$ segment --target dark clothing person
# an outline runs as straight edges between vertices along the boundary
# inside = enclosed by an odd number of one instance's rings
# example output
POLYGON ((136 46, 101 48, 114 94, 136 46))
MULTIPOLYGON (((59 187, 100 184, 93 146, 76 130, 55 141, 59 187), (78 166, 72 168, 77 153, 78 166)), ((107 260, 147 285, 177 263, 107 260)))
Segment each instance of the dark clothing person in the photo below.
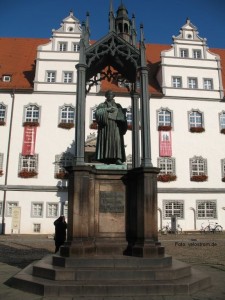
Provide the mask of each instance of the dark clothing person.
POLYGON ((66 239, 66 234, 67 224, 64 216, 60 216, 57 220, 54 221, 55 230, 55 234, 54 238, 55 242, 55 253, 59 251, 60 246, 63 245, 66 239))
POLYGON ((98 106, 95 112, 96 120, 98 124, 98 132, 96 150, 96 160, 97 160, 106 164, 121 164, 126 161, 125 151, 124 144, 124 139, 123 137, 127 130, 127 122, 125 109, 123 109, 121 105, 115 102, 113 92, 110 90, 105 93, 106 101, 98 106))

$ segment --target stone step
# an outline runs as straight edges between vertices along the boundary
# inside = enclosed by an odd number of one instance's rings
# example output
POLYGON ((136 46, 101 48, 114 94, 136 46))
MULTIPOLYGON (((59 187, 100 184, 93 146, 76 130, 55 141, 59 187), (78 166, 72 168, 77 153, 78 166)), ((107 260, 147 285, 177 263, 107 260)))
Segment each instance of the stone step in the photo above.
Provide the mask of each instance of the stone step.
MULTIPOLYGON (((54 266, 50 267, 51 261, 51 257, 49 256, 38 262, 30 265, 11 278, 8 284, 15 288, 47 297, 71 297, 75 300, 81 297, 92 298, 98 300, 102 297, 110 300, 110 297, 125 299, 131 297, 132 300, 138 299, 138 297, 145 299, 150 295, 188 295, 205 288, 209 287, 210 283, 210 278, 202 273, 193 269, 190 270, 189 266, 182 262, 174 260, 171 267, 166 267, 156 272, 155 278, 141 279, 136 277, 135 272, 131 272, 134 277, 124 278, 123 273, 119 279, 112 279, 109 272, 106 277, 107 272, 112 271, 104 268, 96 269, 82 269, 78 277, 73 280, 66 278, 61 278, 57 281, 53 275, 54 280, 44 278, 40 273, 41 277, 34 276, 34 267, 37 267, 38 272, 46 268, 59 275, 61 271, 72 271, 73 268, 65 268, 54 266), (96 271, 100 278, 93 278, 96 271), (103 270, 105 277, 100 274, 103 270), (93 271, 91 277, 88 273, 93 271), (178 268, 183 269, 181 272, 178 268)), ((145 275, 150 269, 145 268, 143 271, 145 275)), ((120 271, 118 266, 115 271, 120 271)), ((140 269, 136 271, 142 271, 140 269)))
POLYGON ((165 280, 169 278, 174 280, 175 279, 182 278, 191 275, 191 267, 184 263, 173 259, 173 265, 163 268, 164 269, 155 267, 155 265, 140 269, 140 265, 138 268, 133 268, 125 266, 121 267, 116 265, 107 268, 91 267, 82 267, 83 266, 66 268, 63 267, 53 266, 50 259, 46 259, 38 262, 33 266, 33 275, 35 276, 53 280, 85 280, 89 281, 94 280, 99 280, 103 281, 108 280, 165 280))
POLYGON ((193 270, 191 276, 180 279, 172 280, 157 280, 159 281, 151 280, 133 280, 89 281, 85 280, 77 281, 54 281, 42 278, 32 276, 32 266, 29 266, 20 272, 11 279, 11 286, 25 291, 34 293, 48 297, 74 297, 88 297, 95 297, 99 299, 98 297, 110 298, 111 297, 123 297, 120 299, 125 299, 125 297, 133 297, 132 300, 136 297, 146 297, 150 295, 188 295, 205 288, 209 287, 210 283, 210 278, 200 272, 193 270))
POLYGON ((109 256, 103 255, 105 256, 79 257, 64 257, 57 255, 53 255, 52 260, 53 258, 52 265, 57 266, 68 268, 75 267, 90 268, 94 267, 103 268, 112 268, 121 267, 142 269, 152 267, 163 268, 169 266, 171 266, 172 262, 172 257, 167 255, 148 258, 138 257, 133 257, 120 255, 114 256, 109 256))

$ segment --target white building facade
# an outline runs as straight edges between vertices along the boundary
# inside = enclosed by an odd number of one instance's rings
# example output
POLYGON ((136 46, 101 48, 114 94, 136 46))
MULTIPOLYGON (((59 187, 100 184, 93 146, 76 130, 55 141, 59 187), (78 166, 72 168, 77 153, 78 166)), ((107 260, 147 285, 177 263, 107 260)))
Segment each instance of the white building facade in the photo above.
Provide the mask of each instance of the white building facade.
MULTIPOLYGON (((75 67, 79 59, 79 44, 81 33, 80 21, 70 12, 69 16, 63 20, 60 28, 53 31, 52 38, 48 41, 24 41, 24 39, 1 39, 0 43, 4 46, 7 42, 6 52, 0 52, 0 61, 4 66, 1 74, 0 111, 0 214, 2 220, 2 231, 7 234, 13 233, 30 234, 36 233, 49 234, 54 232, 53 222, 61 214, 67 215, 67 175, 63 166, 70 165, 73 159, 75 128, 75 108, 77 74, 75 67), (11 47, 21 43, 38 45, 35 56, 26 54, 23 61, 29 62, 32 67, 27 73, 25 63, 18 66, 9 61, 11 47)), ((172 46, 146 45, 147 58, 158 67, 153 71, 150 65, 150 116, 152 161, 154 166, 161 169, 158 179, 158 218, 159 228, 171 221, 171 215, 177 216, 177 221, 183 230, 199 230, 203 222, 207 226, 209 220, 225 227, 225 115, 224 87, 225 81, 222 66, 225 62, 225 50, 212 51, 207 48, 206 40, 198 36, 197 28, 187 19, 178 36, 174 36, 172 46)), ((94 87, 87 94, 85 127, 86 145, 86 163, 96 163, 93 159, 95 142, 97 133, 94 112, 96 106, 105 100, 104 93, 108 86, 106 82, 94 87)), ((132 113, 130 96, 123 87, 111 84, 110 88, 115 91, 116 101, 128 110, 128 119, 132 113)), ((127 164, 129 168, 132 153, 131 131, 128 130, 125 137, 127 164)), ((132 125, 129 120, 128 124, 131 130, 132 125)))

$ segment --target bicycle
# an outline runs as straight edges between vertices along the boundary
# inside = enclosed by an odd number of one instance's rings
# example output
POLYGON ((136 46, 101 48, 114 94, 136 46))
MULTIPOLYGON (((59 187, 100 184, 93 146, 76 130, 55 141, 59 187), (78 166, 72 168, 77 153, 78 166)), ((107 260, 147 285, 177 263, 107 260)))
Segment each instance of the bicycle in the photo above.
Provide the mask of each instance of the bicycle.
POLYGON ((158 231, 162 234, 166 234, 170 233, 171 235, 171 233, 180 234, 182 233, 182 229, 180 225, 178 223, 177 226, 176 230, 177 231, 173 232, 170 224, 168 221, 167 225, 164 225, 161 230, 158 231))
POLYGON ((203 233, 219 233, 223 231, 223 227, 216 222, 216 223, 208 221, 209 224, 208 225, 204 227, 203 225, 204 223, 201 224, 201 227, 200 232, 203 233))

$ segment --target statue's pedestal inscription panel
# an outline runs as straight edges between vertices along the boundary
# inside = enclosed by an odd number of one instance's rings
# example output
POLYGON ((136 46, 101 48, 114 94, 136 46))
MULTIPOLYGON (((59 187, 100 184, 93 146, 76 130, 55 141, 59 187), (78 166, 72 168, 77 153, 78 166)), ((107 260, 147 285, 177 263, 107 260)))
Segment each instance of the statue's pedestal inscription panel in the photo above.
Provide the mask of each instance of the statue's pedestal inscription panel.
POLYGON ((100 191, 99 194, 99 215, 98 217, 99 221, 99 225, 98 229, 99 233, 124 233, 125 231, 125 196, 124 192, 110 191, 100 191))

